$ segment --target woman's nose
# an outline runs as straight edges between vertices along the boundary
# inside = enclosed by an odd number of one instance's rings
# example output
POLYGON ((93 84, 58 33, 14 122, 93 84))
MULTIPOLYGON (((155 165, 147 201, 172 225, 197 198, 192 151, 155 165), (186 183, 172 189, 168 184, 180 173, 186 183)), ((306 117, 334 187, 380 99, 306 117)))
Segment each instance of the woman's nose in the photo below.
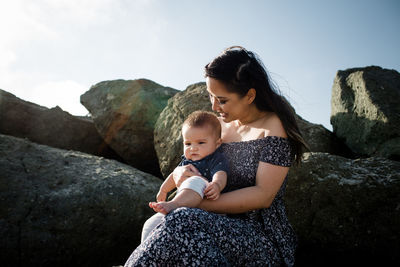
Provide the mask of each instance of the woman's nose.
POLYGON ((219 109, 219 105, 218 100, 217 102, 213 96, 210 100, 211 100, 212 108, 213 111, 217 111, 219 109))

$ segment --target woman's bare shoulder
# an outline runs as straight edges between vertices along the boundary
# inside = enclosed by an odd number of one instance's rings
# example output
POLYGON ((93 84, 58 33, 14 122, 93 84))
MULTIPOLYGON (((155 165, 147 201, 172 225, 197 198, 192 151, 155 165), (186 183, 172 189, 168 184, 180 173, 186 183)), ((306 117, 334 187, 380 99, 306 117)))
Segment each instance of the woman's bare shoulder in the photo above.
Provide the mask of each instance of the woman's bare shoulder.
POLYGON ((265 129, 265 136, 276 136, 280 137, 287 138, 287 135, 282 123, 278 116, 274 113, 271 113, 266 119, 263 124, 263 128, 265 129))

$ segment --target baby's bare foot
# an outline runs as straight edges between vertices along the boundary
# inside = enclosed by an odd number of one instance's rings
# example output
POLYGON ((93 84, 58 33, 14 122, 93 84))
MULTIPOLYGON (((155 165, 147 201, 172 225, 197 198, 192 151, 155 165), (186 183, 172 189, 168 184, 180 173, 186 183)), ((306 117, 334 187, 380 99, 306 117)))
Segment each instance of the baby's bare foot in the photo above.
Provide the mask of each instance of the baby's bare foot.
POLYGON ((173 202, 150 202, 149 205, 154 211, 162 213, 166 215, 167 214, 171 211, 177 208, 178 206, 173 202))

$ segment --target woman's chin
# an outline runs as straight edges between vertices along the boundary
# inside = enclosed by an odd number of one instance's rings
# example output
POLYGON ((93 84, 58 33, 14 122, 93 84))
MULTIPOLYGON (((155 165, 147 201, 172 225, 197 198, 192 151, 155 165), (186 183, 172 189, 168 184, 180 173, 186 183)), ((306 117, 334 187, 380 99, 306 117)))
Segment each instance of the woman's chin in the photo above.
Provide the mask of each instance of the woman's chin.
POLYGON ((230 121, 227 115, 228 114, 224 114, 220 113, 219 116, 222 120, 226 123, 230 121))
POLYGON ((232 121, 229 117, 221 117, 223 122, 228 123, 232 121))

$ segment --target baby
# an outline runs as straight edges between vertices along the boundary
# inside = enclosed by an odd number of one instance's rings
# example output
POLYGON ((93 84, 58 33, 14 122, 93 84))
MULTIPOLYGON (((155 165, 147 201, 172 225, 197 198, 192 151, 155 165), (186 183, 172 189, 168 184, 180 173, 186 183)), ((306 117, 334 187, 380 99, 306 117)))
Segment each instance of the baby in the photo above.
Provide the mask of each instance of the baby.
POLYGON ((197 168, 202 176, 192 176, 185 180, 178 188, 177 194, 173 200, 166 202, 167 193, 176 187, 172 173, 167 178, 161 186, 157 196, 157 202, 150 202, 149 206, 157 212, 167 214, 171 211, 179 207, 197 207, 205 195, 208 199, 215 200, 219 198, 220 193, 225 187, 227 182, 228 164, 220 148, 221 142, 221 124, 214 113, 203 111, 195 111, 189 115, 183 124, 182 128, 182 132, 184 147, 184 153, 183 158, 179 166, 191 164, 197 168))

